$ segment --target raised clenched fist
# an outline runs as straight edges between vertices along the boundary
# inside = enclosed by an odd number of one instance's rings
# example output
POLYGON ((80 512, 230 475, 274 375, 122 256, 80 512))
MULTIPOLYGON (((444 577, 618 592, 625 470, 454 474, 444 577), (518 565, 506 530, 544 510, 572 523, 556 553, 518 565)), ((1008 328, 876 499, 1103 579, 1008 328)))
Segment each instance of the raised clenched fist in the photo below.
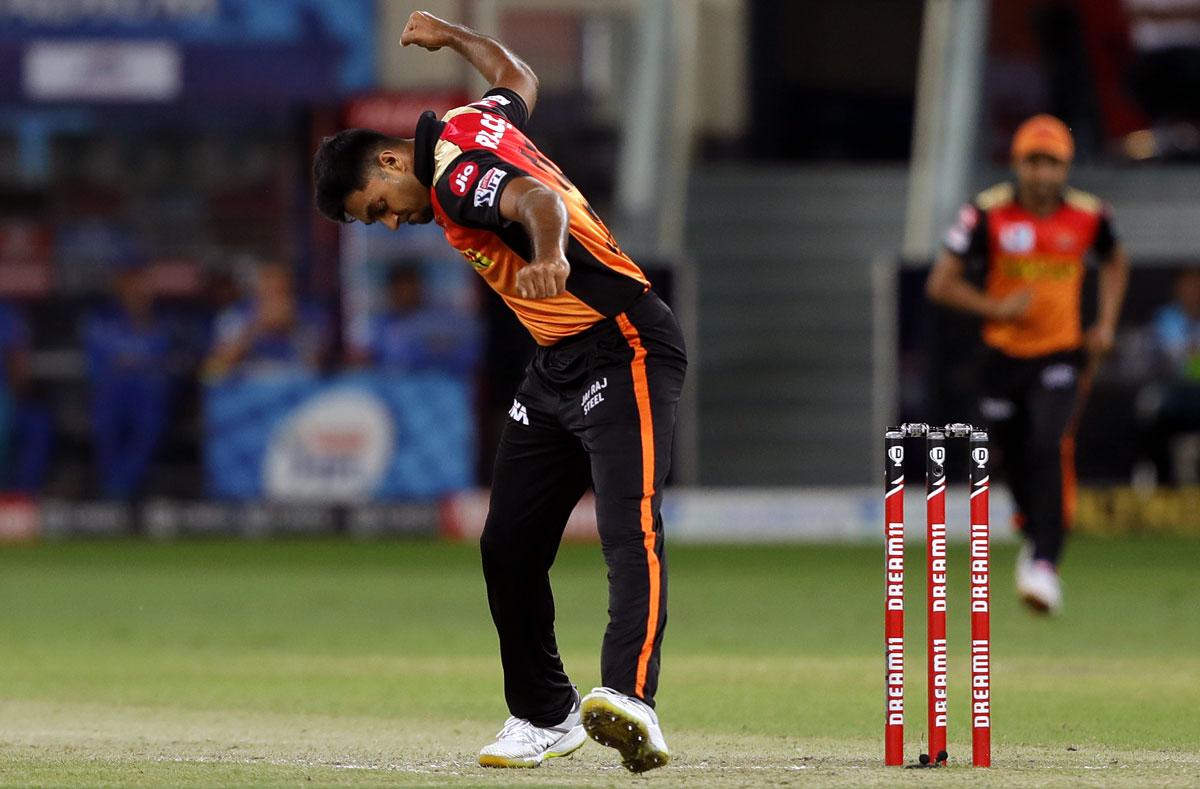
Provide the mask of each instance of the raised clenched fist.
POLYGON ((400 41, 402 46, 415 45, 422 47, 430 51, 435 51, 450 43, 454 26, 442 19, 427 12, 417 11, 411 14, 402 33, 400 41))

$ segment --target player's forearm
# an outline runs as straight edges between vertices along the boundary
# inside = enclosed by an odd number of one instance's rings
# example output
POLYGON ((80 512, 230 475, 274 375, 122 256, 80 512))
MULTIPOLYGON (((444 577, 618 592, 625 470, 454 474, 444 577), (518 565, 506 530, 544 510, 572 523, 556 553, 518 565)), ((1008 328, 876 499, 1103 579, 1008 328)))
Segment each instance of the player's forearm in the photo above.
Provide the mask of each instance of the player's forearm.
POLYGON ((987 319, 995 317, 994 302, 976 287, 964 282, 957 282, 949 285, 942 290, 938 297, 934 297, 934 301, 953 309, 987 319))
POLYGON ((498 41, 462 25, 452 25, 449 46, 479 72, 491 86, 509 87, 520 93, 532 109, 531 91, 536 97, 537 79, 532 69, 514 53, 498 41))
POLYGON ((1117 326, 1127 287, 1129 272, 1128 260, 1123 250, 1118 249, 1110 260, 1101 266, 1098 279, 1098 296, 1097 323, 1114 330, 1117 326))
POLYGON ((939 305, 987 319, 1000 319, 998 302, 989 297, 982 290, 961 277, 952 276, 932 277, 927 287, 927 295, 930 300, 939 305))

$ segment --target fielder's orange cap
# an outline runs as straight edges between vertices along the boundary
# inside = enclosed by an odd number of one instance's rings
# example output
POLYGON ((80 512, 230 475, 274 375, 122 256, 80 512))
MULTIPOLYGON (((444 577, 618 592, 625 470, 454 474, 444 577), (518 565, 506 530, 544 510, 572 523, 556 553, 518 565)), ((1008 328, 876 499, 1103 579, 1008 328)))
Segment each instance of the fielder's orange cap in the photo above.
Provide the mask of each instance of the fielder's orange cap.
POLYGON ((1014 135, 1012 143, 1012 156, 1014 161, 1018 161, 1036 153, 1045 154, 1065 162, 1071 162, 1074 152, 1074 144, 1072 135, 1066 125, 1060 119, 1048 114, 1041 114, 1030 118, 1021 124, 1014 135))

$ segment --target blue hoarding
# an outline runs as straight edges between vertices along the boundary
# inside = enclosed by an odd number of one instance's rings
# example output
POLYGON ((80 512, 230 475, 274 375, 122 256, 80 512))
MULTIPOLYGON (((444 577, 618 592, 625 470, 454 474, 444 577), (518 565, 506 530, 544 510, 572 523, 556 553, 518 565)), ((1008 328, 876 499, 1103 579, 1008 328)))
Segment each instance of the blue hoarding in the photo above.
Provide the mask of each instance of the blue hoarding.
MULTIPOLYGON (((156 42, 176 48, 182 65, 177 98, 257 98, 264 102, 299 99, 325 99, 370 88, 375 84, 376 0, 64 0, 0 0, 0 63, 5 73, 23 74, 23 80, 10 80, 0 87, 0 98, 28 99, 31 80, 30 48, 53 42, 119 43, 156 42)), ((129 53, 91 55, 88 61, 131 57, 129 53)))
POLYGON ((432 499, 472 486, 475 450, 469 385, 460 378, 434 373, 393 376, 376 373, 357 373, 325 379, 305 374, 231 377, 209 385, 205 394, 205 466, 210 493, 228 499, 264 499, 331 503, 395 499, 432 499))

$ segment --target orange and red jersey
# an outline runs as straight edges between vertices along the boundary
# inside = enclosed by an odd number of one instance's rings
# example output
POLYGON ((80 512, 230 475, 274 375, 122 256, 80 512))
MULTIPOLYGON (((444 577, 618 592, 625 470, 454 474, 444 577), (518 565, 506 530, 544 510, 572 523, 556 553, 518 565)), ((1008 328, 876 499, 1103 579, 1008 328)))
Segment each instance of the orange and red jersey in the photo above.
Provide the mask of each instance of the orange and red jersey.
POLYGON ((1045 217, 1028 212, 1017 202, 1014 184, 1004 183, 984 191, 960 210, 958 218, 945 237, 946 249, 966 260, 969 266, 983 264, 984 286, 987 296, 998 299, 1025 289, 1033 294, 1028 316, 1016 322, 983 322, 983 342, 1011 357, 1028 358, 1077 349, 1082 345, 1081 296, 1089 252, 1101 261, 1111 258, 1117 242, 1108 208, 1097 197, 1075 189, 1066 190, 1058 210, 1045 217))
POLYGON ((519 93, 496 87, 477 103, 451 110, 440 120, 428 111, 418 121, 415 138, 415 175, 431 189, 435 220, 441 226, 450 245, 460 252, 515 313, 540 345, 548 346, 625 311, 650 286, 642 271, 622 250, 583 196, 563 174, 522 132, 529 113, 519 93), (532 242, 523 226, 500 217, 500 195, 516 178, 531 176, 560 195, 568 209, 570 231, 565 254, 571 269, 563 295, 544 299, 524 299, 517 294, 516 273, 532 259, 532 242))

